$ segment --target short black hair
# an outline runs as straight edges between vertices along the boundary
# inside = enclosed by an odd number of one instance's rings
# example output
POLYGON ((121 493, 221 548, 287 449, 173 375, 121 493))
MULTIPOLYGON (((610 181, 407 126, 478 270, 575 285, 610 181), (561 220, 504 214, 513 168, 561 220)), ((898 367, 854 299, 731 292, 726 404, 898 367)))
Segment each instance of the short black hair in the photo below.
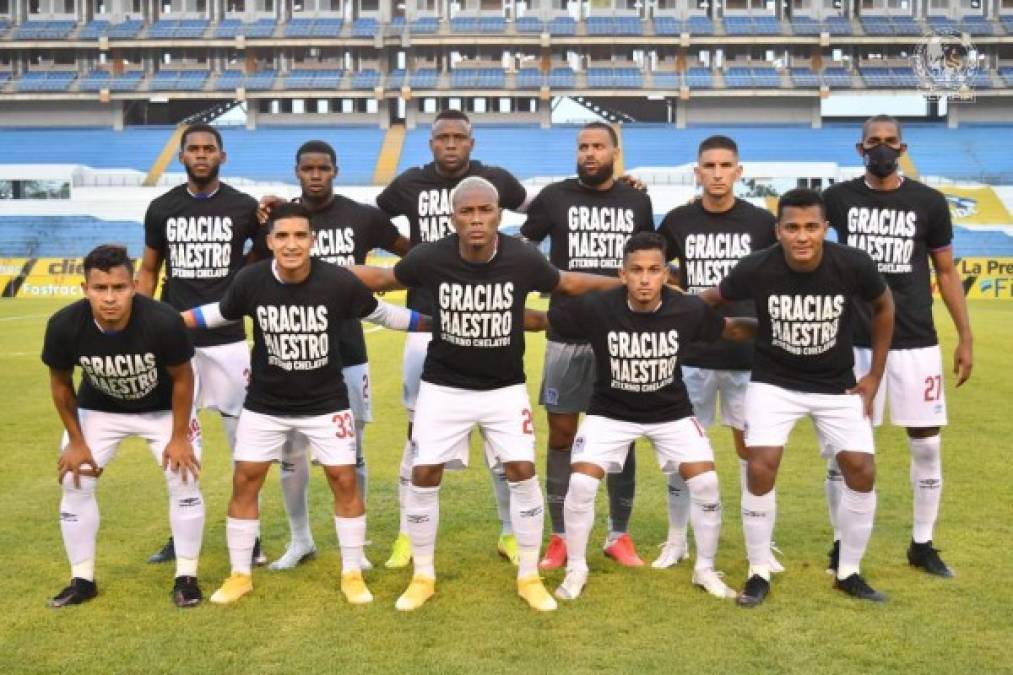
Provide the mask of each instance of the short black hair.
POLYGON ((223 150, 224 146, 220 132, 211 125, 204 123, 197 123, 188 126, 182 134, 180 142, 180 149, 183 150, 185 148, 187 136, 193 133, 209 133, 216 139, 217 145, 219 150, 223 150))
POLYGON ((121 266, 126 267, 132 279, 134 275, 134 268, 133 263, 128 254, 126 247, 118 244, 104 244, 98 246, 88 253, 83 260, 84 276, 87 281, 89 270, 97 269, 107 273, 113 268, 121 266))
POLYGON ((862 136, 861 141, 864 141, 868 133, 869 129, 873 124, 882 123, 886 123, 893 124, 897 131, 897 135, 898 139, 902 139, 902 126, 899 120, 891 115, 883 114, 878 114, 869 118, 863 123, 862 130, 862 136))
POLYGON ((825 215, 826 211, 824 199, 819 192, 808 188, 796 188, 784 193, 779 199, 777 209, 777 219, 779 223, 783 212, 786 207, 796 207, 803 208, 813 206, 819 206, 821 211, 825 215))
POLYGON ((607 132, 614 146, 618 148, 619 146, 619 141, 618 134, 612 126, 604 122, 596 121, 585 124, 581 129, 581 131, 590 130, 603 130, 607 132))
POLYGON ((313 229, 310 213, 304 205, 298 202, 286 202, 272 207, 267 224, 267 231, 272 232, 274 228, 274 224, 280 220, 294 218, 302 218, 310 222, 310 229, 313 229))
POLYGON ((708 150, 717 149, 722 149, 732 151, 737 157, 740 152, 736 143, 731 137, 723 135, 712 135, 702 141, 698 148, 698 157, 708 150))
POLYGON ((650 232, 642 231, 634 234, 629 238, 624 248, 623 255, 624 263, 632 253, 641 250, 659 250, 662 254, 663 259, 667 260, 667 248, 666 243, 663 237, 655 232, 650 232))
POLYGON ((337 165, 335 149, 327 142, 320 140, 311 140, 302 144, 296 152, 296 163, 298 164, 303 154, 312 153, 327 154, 336 168, 337 165))
POLYGON ((454 109, 444 109, 438 113, 434 119, 434 125, 438 122, 444 120, 455 120, 464 122, 470 126, 471 121, 467 114, 462 111, 454 109))

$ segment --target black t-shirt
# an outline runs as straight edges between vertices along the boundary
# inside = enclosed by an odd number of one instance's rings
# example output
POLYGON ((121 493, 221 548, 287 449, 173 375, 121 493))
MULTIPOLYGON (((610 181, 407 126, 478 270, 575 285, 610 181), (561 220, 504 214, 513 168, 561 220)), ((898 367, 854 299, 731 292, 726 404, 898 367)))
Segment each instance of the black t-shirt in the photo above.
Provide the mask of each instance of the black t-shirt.
MULTIPOLYGON (((180 185, 151 202, 145 216, 145 245, 159 252, 165 261, 165 280, 161 299, 181 311, 220 300, 244 262, 244 250, 248 239, 256 244, 261 229, 256 218, 257 200, 223 183, 211 197, 197 198, 190 195, 186 185, 180 185)), ((246 339, 242 322, 214 330, 195 331, 192 337, 197 347, 226 344, 246 339)))
POLYGON ((254 412, 275 415, 319 415, 346 409, 349 405, 347 391, 341 372, 342 362, 339 346, 343 322, 367 316, 375 310, 377 302, 371 292, 348 270, 313 258, 309 277, 299 284, 286 284, 280 281, 273 270, 274 260, 260 261, 241 270, 220 304, 220 312, 225 319, 238 320, 245 316, 253 317, 254 341, 251 363, 252 372, 244 407, 254 412))
MULTIPOLYGON (((824 192, 828 220, 837 233, 840 242, 866 251, 877 264, 893 293, 896 311, 895 325, 891 349, 908 349, 935 346, 938 342, 932 315, 932 299, 930 283, 929 252, 952 245, 953 228, 949 209, 943 193, 906 177, 898 189, 890 191, 876 191, 867 186, 863 177, 834 184, 824 192)), ((854 344, 866 347, 871 345, 869 330, 870 309, 861 303, 854 344)))
MULTIPOLYGON (((669 258, 678 260, 681 287, 693 295, 717 286, 740 259, 753 252, 769 247, 776 242, 774 217, 770 212, 737 198, 732 208, 723 212, 709 212, 703 206, 701 200, 675 208, 665 216, 658 231, 665 238, 669 258)), ((749 370, 752 366, 753 345, 749 342, 735 342, 723 339, 712 344, 686 345, 682 358, 684 365, 700 368, 728 370, 749 370)), ((718 309, 722 316, 756 316, 752 301, 747 301, 728 303, 718 309)))
MULTIPOLYGON (((368 253, 377 248, 389 249, 398 238, 399 232, 386 215, 377 208, 359 203, 340 195, 334 195, 334 198, 326 208, 312 213, 311 222, 314 230, 315 242, 311 254, 316 258, 342 267, 358 264, 365 264, 368 253)), ((368 357, 361 324, 359 320, 349 320, 344 325, 339 347, 344 367, 365 363, 368 357)))
MULTIPOLYGON (((614 276, 622 265, 623 249, 628 239, 635 232, 654 230, 653 209, 648 195, 622 182, 616 182, 609 190, 599 191, 583 186, 578 179, 572 178, 545 186, 532 202, 527 209, 527 218, 521 229, 521 234, 527 239, 539 242, 550 236, 550 260, 558 269, 614 276)), ((554 294, 550 301, 550 309, 573 301, 570 297, 554 294)), ((548 333, 548 340, 567 342, 553 326, 548 333)), ((571 342, 586 342, 579 339, 571 342)))
POLYGON ((459 237, 454 234, 439 241, 414 247, 393 269, 396 277, 404 286, 425 288, 435 300, 433 318, 433 339, 429 346, 421 379, 430 383, 464 389, 489 390, 524 382, 523 356, 525 344, 523 322, 525 300, 529 292, 550 292, 559 284, 560 273, 533 247, 512 236, 500 235, 497 252, 488 263, 472 263, 464 260, 459 253, 459 237))
POLYGON ((627 288, 619 287, 609 291, 578 296, 573 302, 549 309, 549 321, 564 335, 573 339, 589 339, 595 356, 597 376, 588 414, 641 423, 653 423, 677 420, 694 414, 681 374, 681 353, 687 343, 698 341, 711 342, 721 338, 725 319, 697 297, 678 293, 666 288, 662 289, 662 303, 655 312, 635 312, 629 308, 627 288))
POLYGON ((114 413, 142 413, 172 410, 172 382, 166 368, 184 363, 193 357, 195 347, 178 311, 166 304, 140 295, 134 295, 129 321, 121 332, 103 333, 96 323, 89 302, 82 299, 56 312, 48 321, 41 360, 49 367, 60 370, 72 370, 76 366, 81 367, 83 374, 77 395, 79 408, 114 413))
POLYGON ((871 258, 864 251, 825 241, 821 263, 812 272, 796 272, 789 267, 779 244, 752 254, 741 260, 719 284, 720 295, 727 300, 753 300, 758 314, 758 325, 751 379, 797 391, 828 394, 841 394, 854 385, 852 344, 856 298, 871 302, 886 290, 886 284, 871 258))
MULTIPOLYGON (((484 178, 495 186, 499 194, 500 207, 514 211, 526 201, 526 190, 512 174, 498 166, 487 166, 476 160, 471 160, 466 174, 456 178, 447 178, 439 174, 434 163, 409 169, 398 176, 377 196, 376 201, 379 208, 391 217, 406 216, 410 226, 409 240, 412 245, 437 241, 455 232, 451 217, 450 192, 466 177, 476 176, 484 178)), ((432 299, 422 289, 409 289, 407 303, 409 307, 423 313, 432 314, 432 299)))

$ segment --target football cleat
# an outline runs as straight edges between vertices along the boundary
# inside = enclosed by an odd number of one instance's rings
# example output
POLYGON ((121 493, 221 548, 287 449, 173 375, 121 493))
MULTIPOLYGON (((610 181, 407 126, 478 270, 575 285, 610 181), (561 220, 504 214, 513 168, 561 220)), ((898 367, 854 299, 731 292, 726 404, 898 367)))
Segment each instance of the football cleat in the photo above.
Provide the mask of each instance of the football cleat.
POLYGON ((557 534, 552 534, 551 536, 543 558, 539 563, 539 569, 546 571, 558 569, 566 563, 567 559, 567 553, 565 539, 561 536, 557 534))
POLYGON ((392 545, 390 556, 385 563, 385 567, 389 569, 397 569, 407 567, 410 563, 412 559, 410 539, 406 533, 400 532, 392 545))
POLYGON ((71 579, 69 585, 62 590, 46 604, 51 608, 59 608, 71 605, 76 605, 81 604, 97 596, 97 587, 94 581, 76 577, 71 579))
POLYGON ((268 568, 273 571, 280 571, 292 569, 316 556, 317 550, 314 544, 307 545, 301 542, 291 541, 284 554, 278 559, 270 564, 268 568))
POLYGON ((539 575, 535 574, 517 579, 517 591, 519 596, 526 601, 531 608, 540 611, 552 611, 557 609, 557 604, 555 600, 545 588, 543 583, 539 575))
POLYGON ((150 556, 147 560, 148 563, 153 564, 158 564, 172 561, 176 558, 173 539, 171 535, 165 544, 155 553, 150 556))
POLYGON ((576 600, 580 595, 588 580, 588 570, 567 570, 566 574, 563 581, 553 594, 561 600, 576 600))
POLYGON ((770 582, 759 575, 755 574, 748 578, 746 583, 741 593, 737 596, 736 601, 739 606, 747 608, 751 608, 760 605, 768 595, 770 590, 770 582))
POLYGON ((911 566, 923 569, 927 573, 945 578, 953 578, 954 572, 941 559, 939 555, 940 551, 932 546, 932 540, 924 543, 916 543, 912 541, 907 552, 908 561, 911 566))
POLYGON ((723 573, 711 568, 699 570, 694 570, 692 578, 692 583, 718 598, 725 599, 732 599, 736 597, 736 593, 723 582, 723 573))
POLYGON ((667 541, 660 545, 661 553, 656 560, 651 563, 652 567, 658 569, 665 569, 676 565, 680 562, 689 558, 688 548, 685 541, 677 542, 667 541))
POLYGON ((631 538, 627 532, 623 534, 611 542, 607 540, 603 550, 605 555, 613 559, 621 565, 628 567, 642 567, 645 563, 637 554, 631 538))
POLYGON ((839 566, 840 550, 840 540, 834 540, 832 547, 828 553, 828 562, 826 572, 836 577, 836 574, 839 566))
POLYGON ((268 563, 268 557, 263 552, 261 546, 261 540, 258 536, 255 541, 254 548, 252 554, 251 562, 253 566, 262 566, 268 563))
POLYGON ((417 575, 412 578, 408 587, 405 591, 398 599, 395 604, 396 609, 403 611, 413 611, 419 608, 435 594, 435 579, 428 577, 417 575))
POLYGON ((501 533, 497 543, 497 552, 499 556, 505 559, 515 566, 519 566, 519 553, 517 540, 515 534, 505 534, 501 533))
POLYGON ((364 571, 370 571, 374 569, 374 565, 366 556, 365 551, 362 552, 360 563, 361 569, 364 571))
POLYGON ((183 608, 193 607, 201 603, 203 596, 196 577, 192 576, 177 576, 174 581, 173 592, 173 600, 176 607, 183 608))
POLYGON ((250 575, 233 572, 225 581, 219 589, 209 598, 210 602, 217 604, 230 604, 236 601, 253 590, 252 577, 250 575))
POLYGON ((868 585, 862 576, 856 573, 844 579, 839 579, 835 580, 834 587, 855 598, 869 601, 881 603, 887 601, 887 596, 882 593, 875 590, 868 585))
POLYGON ((783 555, 783 553, 773 541, 770 548, 770 557, 768 563, 772 574, 778 574, 782 573, 786 570, 774 554, 783 555))
POLYGON ((373 595, 368 589, 363 578, 361 571, 356 570, 341 574, 340 589, 349 604, 356 605, 360 605, 367 604, 373 601, 373 595))

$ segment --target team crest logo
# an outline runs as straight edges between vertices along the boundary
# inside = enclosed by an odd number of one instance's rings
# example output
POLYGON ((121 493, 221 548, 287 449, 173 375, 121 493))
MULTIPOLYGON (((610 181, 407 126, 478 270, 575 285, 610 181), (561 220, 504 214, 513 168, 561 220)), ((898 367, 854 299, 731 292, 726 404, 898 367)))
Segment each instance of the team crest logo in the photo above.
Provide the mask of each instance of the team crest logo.
POLYGON ((955 96, 963 100, 970 99, 975 76, 979 69, 978 54, 976 48, 967 34, 948 28, 936 28, 917 46, 912 57, 912 67, 919 80, 920 88, 930 97, 955 96))
POLYGON ((413 458, 418 456, 418 442, 414 439, 410 439, 410 451, 413 458))
POLYGON ((574 440, 571 451, 571 455, 576 455, 581 454, 584 448, 585 444, 585 438, 582 436, 577 436, 574 440))
POLYGON ((557 405, 559 400, 559 393, 557 389, 549 387, 546 387, 544 393, 545 403, 548 405, 557 405))

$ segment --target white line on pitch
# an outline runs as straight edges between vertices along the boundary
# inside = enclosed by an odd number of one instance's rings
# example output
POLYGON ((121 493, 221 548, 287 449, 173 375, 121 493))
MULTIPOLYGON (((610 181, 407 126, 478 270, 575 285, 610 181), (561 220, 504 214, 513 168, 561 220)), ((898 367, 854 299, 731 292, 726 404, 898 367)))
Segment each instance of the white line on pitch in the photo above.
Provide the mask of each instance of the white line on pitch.
POLYGON ((36 314, 34 315, 22 315, 7 317, 0 317, 0 321, 11 321, 15 320, 28 319, 39 318, 49 316, 46 314, 36 314))
POLYGON ((367 334, 374 333, 385 329, 384 328, 383 326, 374 326, 364 330, 364 333, 367 334))

